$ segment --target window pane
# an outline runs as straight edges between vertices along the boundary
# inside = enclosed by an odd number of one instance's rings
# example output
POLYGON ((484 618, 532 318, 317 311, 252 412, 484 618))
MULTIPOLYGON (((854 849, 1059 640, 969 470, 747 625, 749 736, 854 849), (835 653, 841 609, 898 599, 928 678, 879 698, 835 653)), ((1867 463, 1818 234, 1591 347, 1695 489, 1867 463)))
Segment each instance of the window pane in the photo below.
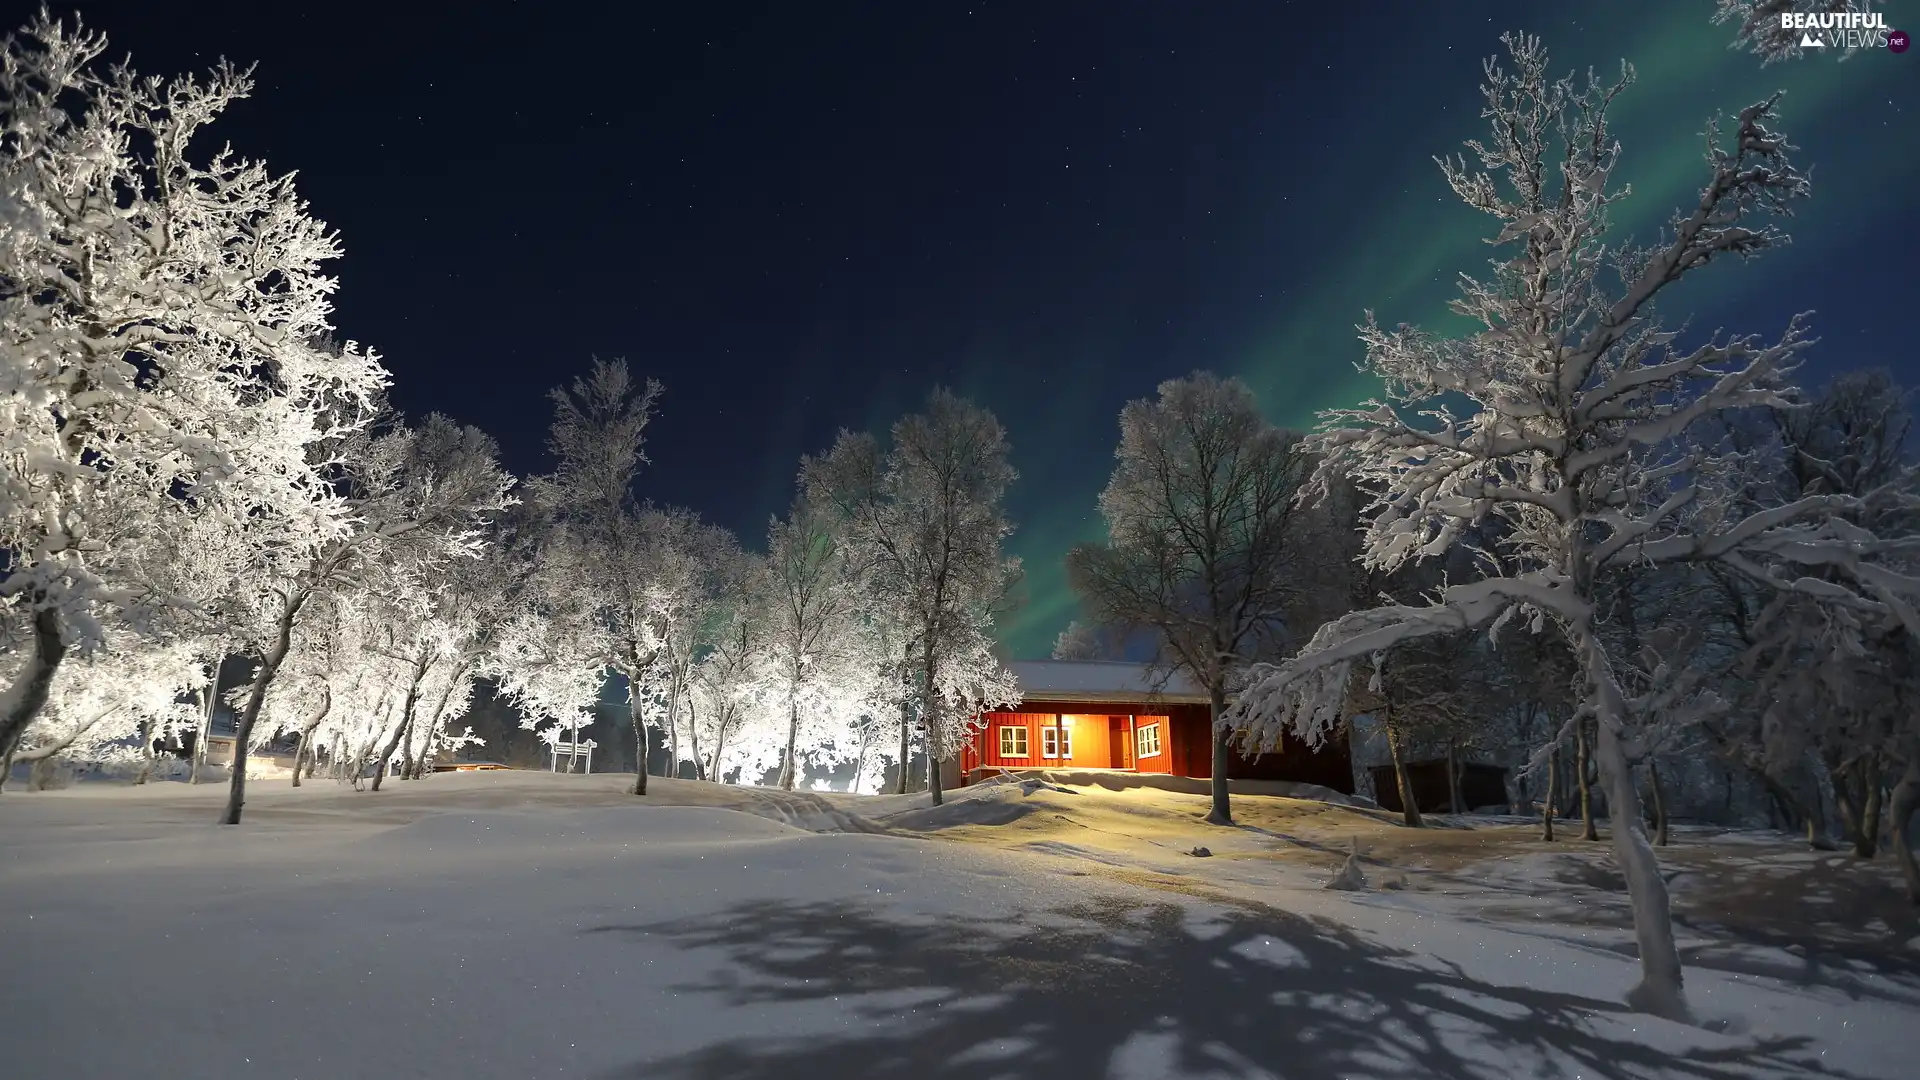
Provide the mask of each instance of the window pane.
POLYGON ((1158 723, 1136 729, 1136 755, 1142 757, 1157 755, 1160 751, 1160 732, 1158 723))

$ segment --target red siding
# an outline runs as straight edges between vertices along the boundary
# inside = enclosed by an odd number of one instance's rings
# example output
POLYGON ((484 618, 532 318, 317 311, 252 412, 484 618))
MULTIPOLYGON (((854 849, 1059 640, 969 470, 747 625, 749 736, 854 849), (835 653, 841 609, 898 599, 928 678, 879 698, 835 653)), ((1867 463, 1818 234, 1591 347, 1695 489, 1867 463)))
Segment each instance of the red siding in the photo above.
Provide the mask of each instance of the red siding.
MULTIPOLYGON (((1209 707, 1203 704, 1059 702, 1029 702, 1017 710, 985 714, 981 728, 961 754, 959 765, 964 778, 979 767, 1121 769, 1204 778, 1210 776, 1212 745, 1209 707), (1064 760, 1043 757, 1043 729, 1053 725, 1058 715, 1069 725, 1072 756, 1064 760), (1130 715, 1134 732, 1156 723, 1160 728, 1160 753, 1149 757, 1134 757, 1135 740, 1127 734, 1130 715), (1021 757, 1000 755, 1000 727, 1017 726, 1026 731, 1027 753, 1021 757)), ((1344 739, 1312 752, 1297 740, 1289 740, 1277 751, 1248 759, 1236 753, 1228 760, 1230 778, 1284 780, 1315 783, 1344 792, 1352 791, 1351 767, 1344 739)))
POLYGON ((1022 711, 988 713, 984 718, 984 727, 974 740, 974 749, 979 761, 962 763, 970 768, 977 765, 1019 768, 1113 768, 1109 735, 1109 719, 1106 713, 1050 712, 1022 711), (1022 756, 1002 756, 1000 730, 1008 726, 1026 731, 1026 754, 1022 756), (1068 756, 1064 759, 1045 755, 1047 730, 1056 727, 1056 720, 1067 736, 1068 756))
MULTIPOLYGON (((1035 768, 1129 768, 1135 766, 1134 739, 1128 728, 1129 714, 1112 712, 1112 706, 1087 703, 1062 703, 1057 711, 1038 711, 1048 704, 1035 703, 1015 712, 985 713, 982 726, 962 755, 962 771, 982 767, 1035 768), (1057 715, 1068 730, 1069 757, 1064 760, 1044 756, 1044 730, 1053 726, 1057 715), (1000 728, 1017 727, 1026 730, 1026 756, 1002 755, 1000 728)), ((1172 772, 1171 733, 1164 716, 1141 716, 1135 728, 1156 722, 1162 724, 1162 753, 1138 762, 1143 771, 1172 772)))
POLYGON ((1171 774, 1177 772, 1175 760, 1176 743, 1167 714, 1142 713, 1134 715, 1135 746, 1138 746, 1139 732, 1149 727, 1159 727, 1159 753, 1149 756, 1136 756, 1135 770, 1144 773, 1162 773, 1171 774))

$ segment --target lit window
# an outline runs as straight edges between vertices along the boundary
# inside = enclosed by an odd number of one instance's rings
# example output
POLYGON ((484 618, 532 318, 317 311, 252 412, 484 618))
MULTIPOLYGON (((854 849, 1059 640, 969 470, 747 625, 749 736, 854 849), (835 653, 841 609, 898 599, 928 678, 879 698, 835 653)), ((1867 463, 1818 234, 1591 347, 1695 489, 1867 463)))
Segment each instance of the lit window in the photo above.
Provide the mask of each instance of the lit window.
POLYGON ((1138 728, 1136 733, 1137 757, 1157 756, 1161 752, 1160 729, 1158 723, 1138 728))
POLYGON ((1021 758, 1029 756, 1028 730, 1024 727, 1003 726, 999 728, 999 755, 1004 758, 1021 758))
POLYGON ((1042 728, 1042 756, 1046 758, 1072 758, 1071 738, 1072 730, 1069 726, 1047 726, 1042 728))

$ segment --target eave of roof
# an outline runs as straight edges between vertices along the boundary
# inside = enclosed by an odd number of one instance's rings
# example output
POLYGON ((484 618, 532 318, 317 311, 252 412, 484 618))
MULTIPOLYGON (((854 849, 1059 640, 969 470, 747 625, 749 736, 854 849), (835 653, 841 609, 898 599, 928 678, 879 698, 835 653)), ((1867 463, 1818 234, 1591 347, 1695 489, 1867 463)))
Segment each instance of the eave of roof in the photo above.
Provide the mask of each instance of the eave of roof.
POLYGON ((1209 704, 1207 696, 1170 692, 1155 694, 1146 694, 1130 692, 1052 690, 1035 690, 1023 693, 1022 702, 1074 702, 1154 705, 1159 704, 1209 704))

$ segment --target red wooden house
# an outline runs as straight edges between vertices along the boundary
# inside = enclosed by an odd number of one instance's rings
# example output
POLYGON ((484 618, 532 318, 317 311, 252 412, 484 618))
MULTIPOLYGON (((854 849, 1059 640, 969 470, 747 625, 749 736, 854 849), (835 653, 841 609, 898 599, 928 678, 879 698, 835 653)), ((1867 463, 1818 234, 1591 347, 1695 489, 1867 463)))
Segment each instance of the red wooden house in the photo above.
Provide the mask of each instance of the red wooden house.
MULTIPOLYGON (((1149 665, 1099 661, 1017 661, 1010 664, 1024 696, 1017 708, 983 714, 981 727, 960 753, 958 783, 967 784, 1005 769, 1097 769, 1210 778, 1212 744, 1207 693, 1177 673, 1163 687, 1155 685, 1149 665)), ((1354 790, 1347 744, 1332 743, 1315 752, 1299 742, 1288 742, 1276 751, 1251 757, 1235 754, 1227 768, 1230 778, 1310 782, 1350 794, 1354 790)))

